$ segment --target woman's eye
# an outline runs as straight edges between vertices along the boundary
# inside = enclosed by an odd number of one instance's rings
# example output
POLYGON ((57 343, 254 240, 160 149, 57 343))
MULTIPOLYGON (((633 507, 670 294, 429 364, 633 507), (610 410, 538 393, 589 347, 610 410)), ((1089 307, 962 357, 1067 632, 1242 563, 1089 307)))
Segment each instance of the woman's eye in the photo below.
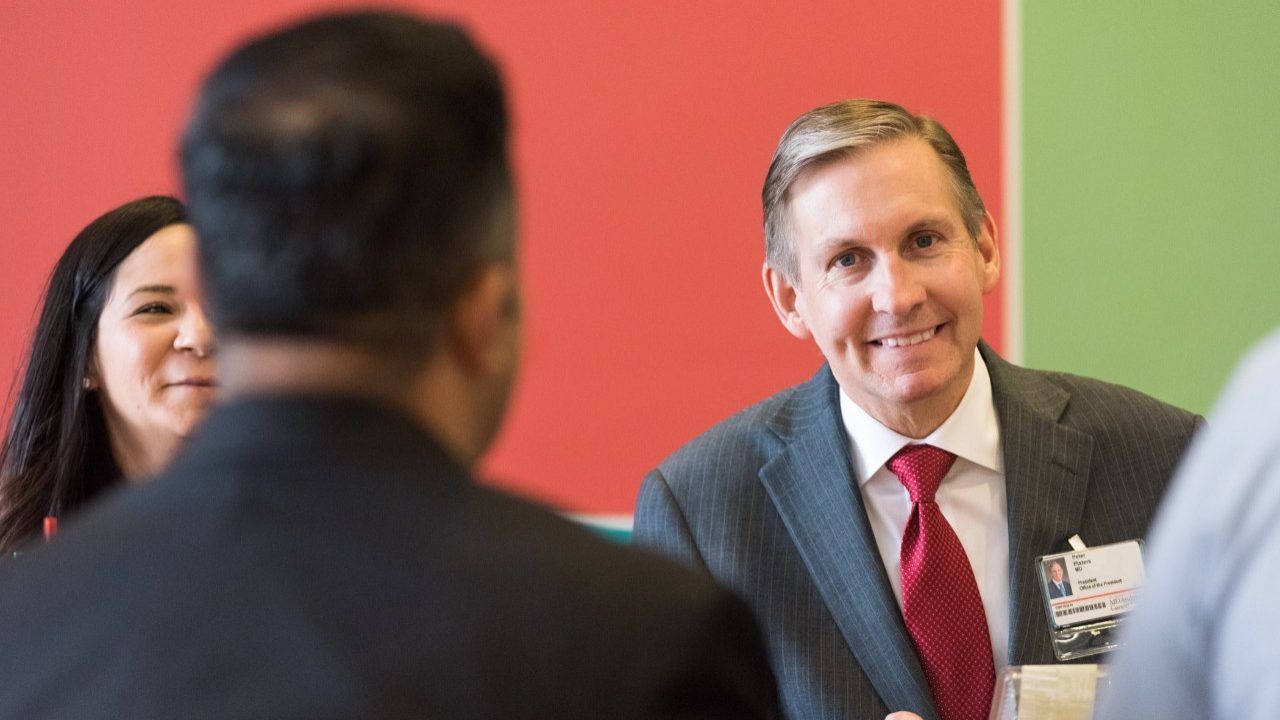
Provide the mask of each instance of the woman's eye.
POLYGON ((172 310, 169 305, 162 303, 149 303, 138 308, 134 314, 138 315, 145 314, 161 314, 170 313, 172 310))

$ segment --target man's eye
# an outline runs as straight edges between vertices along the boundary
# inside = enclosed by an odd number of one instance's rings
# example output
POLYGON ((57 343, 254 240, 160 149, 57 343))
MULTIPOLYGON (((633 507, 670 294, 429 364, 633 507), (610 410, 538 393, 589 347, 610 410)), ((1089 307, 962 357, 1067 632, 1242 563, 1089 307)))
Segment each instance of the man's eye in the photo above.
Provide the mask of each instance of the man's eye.
POLYGON ((852 253, 846 253, 839 256, 835 259, 835 266, 847 268, 856 264, 856 256, 852 253))
POLYGON ((915 246, 922 249, 932 247, 938 241, 938 237, 931 233, 925 233, 915 237, 915 246))

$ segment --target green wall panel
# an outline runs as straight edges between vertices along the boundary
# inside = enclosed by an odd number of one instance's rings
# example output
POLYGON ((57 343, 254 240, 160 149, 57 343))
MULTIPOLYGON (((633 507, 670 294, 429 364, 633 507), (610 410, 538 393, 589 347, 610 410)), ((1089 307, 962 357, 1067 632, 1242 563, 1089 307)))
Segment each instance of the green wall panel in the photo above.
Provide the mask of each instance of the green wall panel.
POLYGON ((1071 371, 1129 385, 1193 410, 1207 411, 1239 354, 1280 320, 1280 7, 1274 0, 1231 3, 1043 2, 1023 2, 1023 164, 1025 361, 1030 366, 1071 371))

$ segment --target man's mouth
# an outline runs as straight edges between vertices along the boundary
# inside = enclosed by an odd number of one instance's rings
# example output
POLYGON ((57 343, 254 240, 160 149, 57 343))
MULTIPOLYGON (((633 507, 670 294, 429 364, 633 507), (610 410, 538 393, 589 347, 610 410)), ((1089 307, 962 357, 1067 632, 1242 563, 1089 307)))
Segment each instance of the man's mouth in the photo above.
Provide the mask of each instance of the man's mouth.
POLYGON ((932 338, 941 326, 937 326, 915 334, 900 336, 883 338, 872 342, 877 345, 890 348, 905 347, 920 344, 932 338))

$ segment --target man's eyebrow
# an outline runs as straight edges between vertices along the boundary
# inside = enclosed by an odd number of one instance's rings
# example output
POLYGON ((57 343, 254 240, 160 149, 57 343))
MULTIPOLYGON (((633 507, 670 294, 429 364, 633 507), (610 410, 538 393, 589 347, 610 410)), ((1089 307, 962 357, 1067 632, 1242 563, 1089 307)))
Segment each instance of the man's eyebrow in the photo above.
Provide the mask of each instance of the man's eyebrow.
MULTIPOLYGON (((956 227, 953 219, 945 213, 925 215, 917 219, 903 231, 903 235, 910 235, 924 230, 935 229, 949 231, 956 227)), ((821 253, 829 252, 846 246, 859 244, 861 240, 857 235, 833 234, 829 236, 820 238, 815 244, 815 248, 821 253)))
POLYGON ((944 214, 939 215, 927 215, 917 220, 907 228, 906 234, 912 234, 923 230, 935 228, 951 229, 954 225, 952 219, 944 214))
POLYGON ((143 293, 176 294, 176 289, 170 285, 144 285, 136 288, 129 293, 128 297, 143 293))
POLYGON ((815 245, 816 249, 821 253, 825 253, 848 246, 858 244, 857 236, 840 234, 834 234, 829 236, 821 238, 815 245))

